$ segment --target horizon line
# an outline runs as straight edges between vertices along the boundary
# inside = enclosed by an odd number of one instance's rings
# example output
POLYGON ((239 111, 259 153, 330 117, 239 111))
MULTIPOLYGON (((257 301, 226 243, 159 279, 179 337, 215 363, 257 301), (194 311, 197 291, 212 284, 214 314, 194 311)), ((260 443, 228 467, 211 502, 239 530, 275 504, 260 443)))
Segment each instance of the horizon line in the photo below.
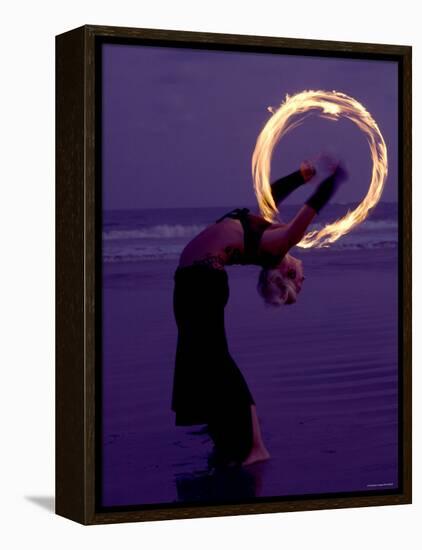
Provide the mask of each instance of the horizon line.
MULTIPOLYGON (((169 206, 165 207, 161 206, 149 207, 132 207, 110 208, 103 208, 102 211, 114 211, 137 210, 163 210, 190 209, 201 209, 208 208, 229 209, 241 207, 258 208, 260 207, 256 204, 254 205, 239 206, 233 205, 218 205, 196 206, 169 206)), ((358 204, 362 201, 351 201, 349 202, 337 203, 331 202, 330 205, 334 206, 345 206, 353 204, 358 204)), ((392 204, 398 205, 398 201, 380 201, 376 204, 392 204)), ((301 207, 305 203, 296 203, 292 204, 286 204, 283 206, 294 207, 301 207)))

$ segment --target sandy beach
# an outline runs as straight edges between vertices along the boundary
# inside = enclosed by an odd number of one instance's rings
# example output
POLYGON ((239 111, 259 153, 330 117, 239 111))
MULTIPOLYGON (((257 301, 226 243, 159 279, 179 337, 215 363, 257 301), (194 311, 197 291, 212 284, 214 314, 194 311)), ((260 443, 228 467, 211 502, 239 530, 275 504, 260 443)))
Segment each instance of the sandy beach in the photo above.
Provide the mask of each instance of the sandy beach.
POLYGON ((103 295, 103 506, 185 502, 242 502, 264 497, 379 490, 397 488, 398 311, 397 248, 376 250, 298 250, 294 253, 304 261, 306 280, 297 304, 276 309, 267 308, 255 290, 259 268, 255 266, 228 266, 230 297, 226 309, 226 329, 230 352, 244 375, 255 398, 264 440, 271 455, 271 460, 246 467, 214 472, 207 464, 212 444, 202 426, 176 427, 170 405, 172 381, 177 332, 172 309, 173 273, 178 262, 167 260, 104 264, 103 295))

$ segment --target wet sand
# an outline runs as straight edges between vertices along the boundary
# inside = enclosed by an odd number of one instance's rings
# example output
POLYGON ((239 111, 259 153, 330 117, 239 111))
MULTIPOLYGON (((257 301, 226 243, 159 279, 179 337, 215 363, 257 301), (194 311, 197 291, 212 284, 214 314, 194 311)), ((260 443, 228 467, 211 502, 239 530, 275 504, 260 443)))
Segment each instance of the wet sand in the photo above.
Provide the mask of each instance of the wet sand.
POLYGON ((176 427, 170 405, 177 332, 172 309, 173 273, 177 262, 157 261, 104 264, 103 372, 103 506, 183 502, 242 502, 264 497, 379 490, 397 488, 398 317, 397 249, 347 251, 323 250, 298 251, 294 254, 304 260, 306 280, 297 304, 276 309, 266 308, 256 290, 259 268, 254 266, 228 266, 230 297, 226 309, 226 329, 230 352, 242 371, 254 396, 263 436, 272 459, 246 467, 215 471, 207 465, 212 444, 202 426, 176 427))

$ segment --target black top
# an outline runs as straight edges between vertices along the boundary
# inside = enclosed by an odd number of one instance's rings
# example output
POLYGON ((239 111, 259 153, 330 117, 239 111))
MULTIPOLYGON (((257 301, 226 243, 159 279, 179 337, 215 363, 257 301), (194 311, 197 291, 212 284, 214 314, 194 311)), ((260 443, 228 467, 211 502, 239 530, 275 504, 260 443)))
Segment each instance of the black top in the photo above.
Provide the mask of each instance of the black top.
POLYGON ((244 254, 235 258, 231 263, 241 264, 243 265, 250 264, 259 265, 263 267, 270 268, 275 267, 281 260, 283 256, 259 253, 259 245, 263 233, 272 223, 259 216, 252 214, 248 208, 235 208, 215 221, 217 223, 227 217, 240 220, 244 231, 244 254))
MULTIPOLYGON (((249 208, 235 208, 217 220, 216 223, 227 217, 241 220, 244 231, 244 254, 233 259, 230 263, 249 264, 253 264, 268 268, 273 268, 279 264, 284 255, 259 254, 259 245, 263 232, 272 224, 260 216, 250 213, 249 208)), ((303 185, 306 181, 300 169, 284 177, 280 178, 272 183, 270 187, 273 199, 277 205, 296 189, 303 185)))

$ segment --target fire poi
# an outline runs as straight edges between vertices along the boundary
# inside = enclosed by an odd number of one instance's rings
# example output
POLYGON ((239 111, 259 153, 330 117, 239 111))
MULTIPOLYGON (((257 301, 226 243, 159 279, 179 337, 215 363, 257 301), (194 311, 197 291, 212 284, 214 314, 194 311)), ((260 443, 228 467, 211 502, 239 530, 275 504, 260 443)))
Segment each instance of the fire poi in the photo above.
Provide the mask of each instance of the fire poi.
POLYGON ((273 200, 270 188, 270 174, 272 154, 275 146, 286 133, 301 124, 306 117, 312 114, 337 122, 341 117, 345 117, 355 123, 364 133, 367 139, 373 164, 372 169, 372 177, 367 194, 355 210, 350 210, 342 217, 326 225, 321 229, 308 232, 296 246, 304 248, 328 246, 350 231, 365 220, 369 212, 378 202, 381 196, 388 172, 387 148, 379 127, 371 115, 362 104, 352 97, 338 91, 307 90, 291 96, 287 95, 285 101, 276 109, 268 107, 272 115, 263 128, 258 137, 252 159, 252 171, 254 188, 261 214, 267 221, 273 221, 279 212, 273 200))

